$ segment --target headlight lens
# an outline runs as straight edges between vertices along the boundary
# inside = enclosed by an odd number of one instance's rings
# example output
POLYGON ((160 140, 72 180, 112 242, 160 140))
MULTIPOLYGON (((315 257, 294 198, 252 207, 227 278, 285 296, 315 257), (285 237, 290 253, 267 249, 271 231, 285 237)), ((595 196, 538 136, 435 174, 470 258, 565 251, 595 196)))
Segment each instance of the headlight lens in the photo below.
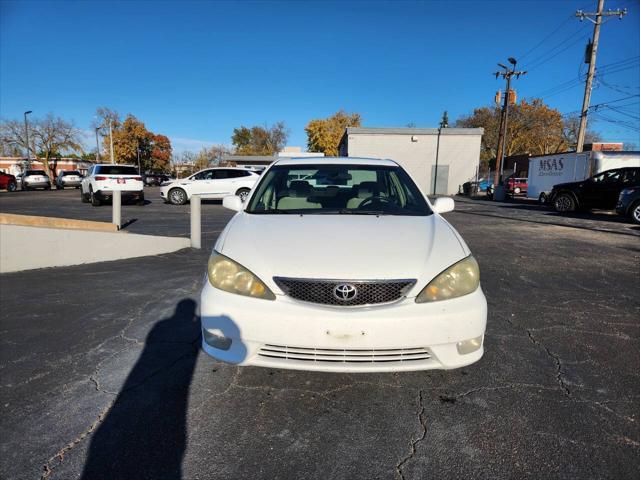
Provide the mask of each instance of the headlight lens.
POLYGON ((275 300, 275 296, 261 280, 251 272, 239 264, 219 253, 214 251, 209 259, 207 273, 210 284, 214 287, 228 292, 246 296, 271 300, 275 300))
POLYGON ((416 298, 417 303, 431 302, 450 299, 466 295, 473 292, 478 288, 480 279, 478 265, 473 256, 469 256, 453 265, 441 273, 436 277, 420 292, 416 298))

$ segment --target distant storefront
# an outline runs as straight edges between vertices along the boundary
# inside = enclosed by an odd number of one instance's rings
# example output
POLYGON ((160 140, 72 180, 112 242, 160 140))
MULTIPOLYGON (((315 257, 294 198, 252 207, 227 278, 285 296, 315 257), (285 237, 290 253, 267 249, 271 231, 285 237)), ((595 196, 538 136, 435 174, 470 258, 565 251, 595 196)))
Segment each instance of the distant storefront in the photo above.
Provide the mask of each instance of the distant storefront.
MULTIPOLYGON (((93 163, 85 160, 69 158, 53 158, 49 160, 50 168, 54 171, 56 176, 58 175, 60 171, 71 170, 77 170, 84 175, 93 163)), ((26 158, 22 157, 0 157, 0 171, 16 175, 21 174, 26 165, 26 158)), ((44 169, 43 163, 37 160, 31 159, 31 169, 44 169)))

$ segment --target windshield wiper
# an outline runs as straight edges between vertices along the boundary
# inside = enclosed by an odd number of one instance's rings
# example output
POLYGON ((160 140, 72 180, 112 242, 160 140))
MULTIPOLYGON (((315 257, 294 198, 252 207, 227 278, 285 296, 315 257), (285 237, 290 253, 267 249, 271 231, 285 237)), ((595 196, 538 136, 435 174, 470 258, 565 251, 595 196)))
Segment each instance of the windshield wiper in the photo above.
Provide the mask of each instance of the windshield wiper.
POLYGON ((247 211, 247 213, 254 214, 295 214, 295 212, 291 210, 274 209, 270 209, 268 210, 257 210, 247 211))
POLYGON ((389 213, 385 211, 377 210, 368 210, 346 209, 341 209, 333 211, 326 212, 322 212, 329 214, 341 214, 362 215, 388 215, 389 213))

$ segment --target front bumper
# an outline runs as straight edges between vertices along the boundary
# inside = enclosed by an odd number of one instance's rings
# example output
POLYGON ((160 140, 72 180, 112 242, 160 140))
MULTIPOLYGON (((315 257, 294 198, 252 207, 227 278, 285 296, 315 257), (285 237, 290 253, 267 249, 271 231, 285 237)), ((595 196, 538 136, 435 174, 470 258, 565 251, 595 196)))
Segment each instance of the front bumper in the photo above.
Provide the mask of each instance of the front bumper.
POLYGON ((412 297, 390 305, 356 308, 340 308, 304 303, 279 294, 275 301, 250 298, 225 292, 211 286, 205 277, 200 303, 203 334, 202 346, 204 351, 213 357, 233 364, 304 370, 343 372, 380 372, 459 368, 478 361, 484 355, 482 341, 486 327, 487 309, 486 299, 480 287, 473 293, 456 299, 440 302, 417 304, 412 297), (458 343, 478 338, 481 346, 470 353, 462 354, 458 353, 458 343))

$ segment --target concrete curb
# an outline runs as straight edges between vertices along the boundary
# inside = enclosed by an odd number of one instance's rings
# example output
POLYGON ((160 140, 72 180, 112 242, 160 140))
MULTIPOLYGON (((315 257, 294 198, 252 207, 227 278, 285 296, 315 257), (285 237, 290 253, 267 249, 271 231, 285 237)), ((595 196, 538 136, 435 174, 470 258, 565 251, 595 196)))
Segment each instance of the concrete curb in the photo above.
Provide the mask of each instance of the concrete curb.
POLYGON ((0 273, 4 273, 43 268, 84 264, 163 254, 191 247, 189 238, 128 234, 120 232, 95 231, 0 224, 0 273))
POLYGON ((118 232, 118 226, 113 223, 102 222, 51 217, 0 213, 0 225, 14 225, 34 227, 39 227, 63 229, 84 230, 93 231, 118 232))

